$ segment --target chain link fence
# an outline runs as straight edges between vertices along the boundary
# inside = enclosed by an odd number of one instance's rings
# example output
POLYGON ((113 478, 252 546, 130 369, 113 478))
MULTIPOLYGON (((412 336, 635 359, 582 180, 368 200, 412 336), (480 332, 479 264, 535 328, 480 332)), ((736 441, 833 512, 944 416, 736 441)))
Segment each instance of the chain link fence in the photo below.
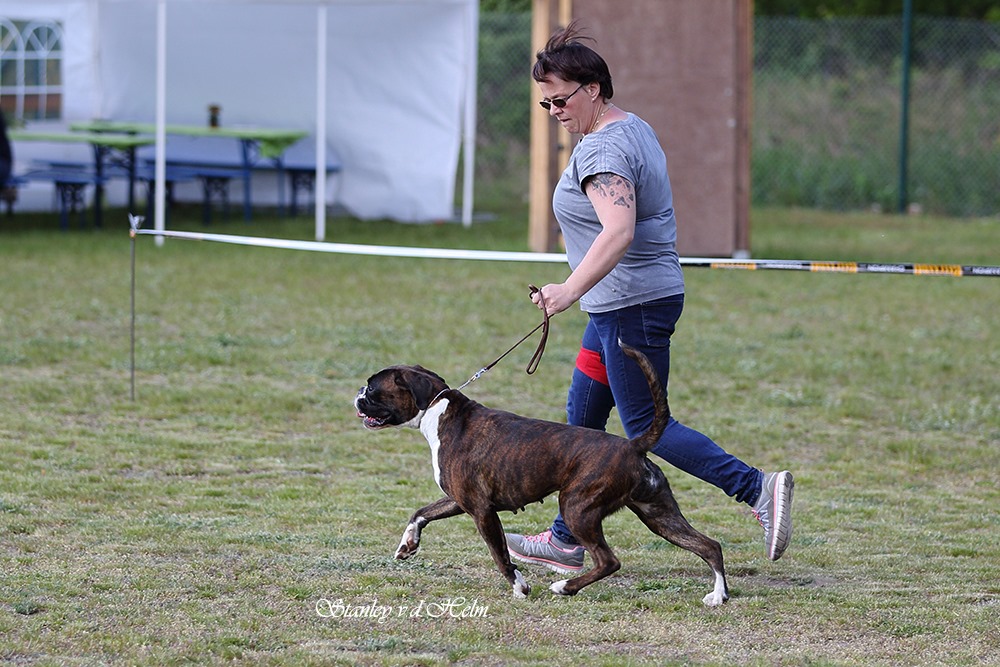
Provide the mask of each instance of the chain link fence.
MULTIPOLYGON (((895 18, 808 20, 758 17, 755 22, 752 145, 752 195, 754 204, 795 205, 831 209, 896 209, 899 190, 903 47, 902 20, 895 18)), ((960 216, 1000 215, 1000 26, 984 22, 918 17, 913 22, 909 119, 909 176, 907 183, 911 207, 935 213, 960 216)))
POLYGON ((480 38, 478 58, 477 131, 475 182, 477 207, 496 207, 513 204, 518 205, 526 203, 528 194, 531 96, 530 69, 532 62, 530 13, 505 14, 484 12, 480 14, 480 38))
MULTIPOLYGON (((900 17, 814 20, 757 16, 754 27, 754 63, 751 178, 753 204, 848 210, 866 209, 895 210, 899 193, 903 44, 900 17)), ((990 216, 1000 214, 1000 26, 994 23, 917 16, 913 23, 909 120, 908 194, 911 208, 951 216, 990 216)), ((481 14, 477 166, 477 199, 480 207, 526 201, 528 185, 529 117, 531 110, 531 14, 481 14)))

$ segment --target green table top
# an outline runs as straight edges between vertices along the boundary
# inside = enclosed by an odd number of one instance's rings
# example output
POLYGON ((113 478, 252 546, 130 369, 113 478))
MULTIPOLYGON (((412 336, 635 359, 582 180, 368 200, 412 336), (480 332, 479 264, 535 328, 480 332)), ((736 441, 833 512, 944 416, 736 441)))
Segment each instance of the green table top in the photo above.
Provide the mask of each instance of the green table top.
POLYGON ((154 138, 150 136, 128 135, 111 135, 94 132, 34 132, 22 130, 9 130, 9 138, 16 140, 53 142, 58 143, 85 143, 113 148, 125 149, 154 144, 154 138))
MULTIPOLYGON (((193 136, 223 136, 258 142, 261 157, 278 157, 290 146, 308 134, 302 130, 248 126, 233 126, 213 127, 197 125, 179 125, 169 124, 165 126, 166 133, 193 136)), ((131 135, 144 134, 155 134, 156 124, 138 122, 97 120, 70 124, 70 129, 87 133, 119 133, 131 135)))

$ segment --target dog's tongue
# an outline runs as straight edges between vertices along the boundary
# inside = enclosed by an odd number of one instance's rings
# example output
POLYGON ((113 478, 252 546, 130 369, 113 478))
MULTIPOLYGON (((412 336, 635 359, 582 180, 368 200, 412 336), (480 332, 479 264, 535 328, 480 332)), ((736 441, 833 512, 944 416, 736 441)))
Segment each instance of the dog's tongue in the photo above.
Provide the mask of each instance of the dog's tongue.
POLYGON ((357 413, 358 418, 362 419, 366 427, 374 428, 375 427, 380 427, 384 424, 386 420, 372 417, 358 410, 357 413))

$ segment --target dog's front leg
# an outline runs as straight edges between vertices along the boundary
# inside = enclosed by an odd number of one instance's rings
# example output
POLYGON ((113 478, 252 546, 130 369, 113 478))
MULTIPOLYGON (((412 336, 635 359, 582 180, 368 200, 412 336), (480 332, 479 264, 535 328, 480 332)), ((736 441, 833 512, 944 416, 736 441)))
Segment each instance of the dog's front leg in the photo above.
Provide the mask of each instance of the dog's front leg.
POLYGON ((490 550, 492 556, 500 571, 512 586, 513 598, 526 598, 530 592, 530 588, 520 572, 511 562, 502 525, 498 515, 493 511, 488 511, 483 514, 474 516, 477 528, 490 550))
POLYGON ((447 496, 418 510, 412 515, 404 532, 400 543, 394 555, 396 559, 403 560, 415 555, 419 548, 420 538, 422 528, 432 521, 451 517, 464 513, 454 500, 447 496))

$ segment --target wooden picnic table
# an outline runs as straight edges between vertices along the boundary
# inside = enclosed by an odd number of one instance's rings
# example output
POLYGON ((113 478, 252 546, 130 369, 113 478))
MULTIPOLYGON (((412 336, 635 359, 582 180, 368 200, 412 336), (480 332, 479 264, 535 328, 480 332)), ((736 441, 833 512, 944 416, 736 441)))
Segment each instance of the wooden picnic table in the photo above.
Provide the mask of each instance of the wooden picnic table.
POLYGON ((120 165, 127 171, 129 180, 128 197, 130 211, 134 208, 135 160, 136 148, 154 143, 154 137, 139 134, 113 135, 98 132, 76 131, 64 132, 48 131, 9 130, 9 136, 14 141, 32 141, 58 143, 87 143, 93 148, 94 181, 95 189, 94 209, 95 225, 100 227, 102 219, 103 184, 107 176, 106 169, 109 164, 116 163, 120 165))
MULTIPOLYGON (((285 150, 308 134, 302 130, 238 125, 217 127, 169 124, 164 127, 167 134, 185 135, 195 137, 230 137, 239 141, 241 148, 241 163, 244 199, 244 216, 248 221, 252 216, 251 175, 254 165, 261 159, 269 159, 278 172, 279 210, 284 211, 284 170, 283 157, 285 150)), ((134 136, 155 134, 156 125, 151 123, 107 120, 95 120, 70 124, 70 129, 89 134, 114 134, 134 136)))

